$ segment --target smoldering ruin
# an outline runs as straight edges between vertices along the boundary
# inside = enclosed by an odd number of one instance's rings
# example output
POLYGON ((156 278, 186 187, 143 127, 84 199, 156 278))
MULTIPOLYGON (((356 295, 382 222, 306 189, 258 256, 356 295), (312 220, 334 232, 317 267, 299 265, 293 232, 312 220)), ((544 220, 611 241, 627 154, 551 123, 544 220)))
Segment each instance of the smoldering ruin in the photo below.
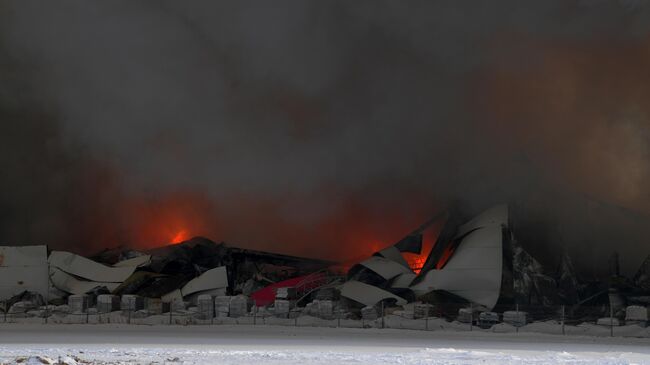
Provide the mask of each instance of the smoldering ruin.
POLYGON ((239 248, 198 237, 182 242, 139 252, 125 247, 103 250, 89 259, 69 252, 48 250, 46 246, 0 246, 0 295, 5 315, 48 318, 54 313, 59 316, 86 314, 144 318, 159 321, 163 313, 189 318, 213 321, 215 317, 239 317, 272 315, 281 318, 315 316, 326 320, 336 318, 374 320, 387 313, 401 313, 408 318, 428 318, 436 311, 437 315, 463 322, 473 322, 479 313, 483 325, 494 325, 500 320, 497 313, 504 313, 503 321, 516 325, 547 318, 561 307, 563 316, 569 307, 571 319, 583 321, 609 317, 645 326, 650 302, 650 254, 631 278, 621 273, 618 253, 614 253, 606 265, 610 273, 607 281, 586 277, 577 271, 572 258, 566 250, 557 254, 560 263, 555 267, 545 266, 521 244, 515 205, 499 204, 471 217, 456 204, 432 218, 398 241, 364 258, 347 262, 334 262, 239 248), (439 220, 445 221, 429 253, 424 251, 424 234, 439 220), (508 314, 515 305, 518 311, 511 319, 508 314), (639 316, 639 308, 646 316, 639 316))
POLYGON ((4 299, 28 312, 46 304, 64 305, 69 297, 96 302, 101 294, 154 299, 184 308, 198 306, 198 296, 238 298, 250 308, 286 306, 304 308, 315 300, 332 301, 331 307, 355 317, 379 304, 429 303, 452 316, 471 304, 487 312, 518 304, 534 310, 568 304, 583 318, 597 318, 614 306, 622 320, 627 306, 648 306, 647 265, 650 209, 648 148, 650 8, 637 1, 456 4, 421 2, 406 4, 358 2, 236 2, 116 2, 105 4, 65 1, 54 4, 25 1, 0 4, 0 241, 5 249, 1 270, 14 270, 24 260, 34 263, 40 279, 33 283, 18 274, 2 285, 4 299), (455 264, 490 279, 483 293, 474 292, 480 281, 456 280, 455 264), (467 247, 491 252, 491 258, 475 263, 467 247), (433 217, 439 217, 420 231, 412 231, 433 217), (573 21, 558 24, 558 15, 573 21))

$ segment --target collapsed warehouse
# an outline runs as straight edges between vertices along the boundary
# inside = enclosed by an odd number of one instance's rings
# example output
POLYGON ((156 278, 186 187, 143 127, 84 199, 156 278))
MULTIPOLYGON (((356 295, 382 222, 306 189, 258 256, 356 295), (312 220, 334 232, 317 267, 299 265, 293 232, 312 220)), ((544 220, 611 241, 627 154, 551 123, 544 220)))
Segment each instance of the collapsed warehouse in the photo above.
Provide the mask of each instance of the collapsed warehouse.
MULTIPOLYGON (((222 315, 243 316, 262 311, 280 317, 311 315, 326 318, 376 318, 387 310, 411 311, 410 317, 427 316, 434 313, 451 319, 467 320, 468 307, 471 321, 480 313, 496 316, 496 312, 506 312, 516 307, 529 316, 523 322, 542 318, 566 305, 572 317, 582 320, 595 320, 611 312, 621 319, 626 318, 626 308, 646 308, 650 303, 650 256, 632 278, 626 278, 619 272, 617 255, 611 256, 609 281, 582 281, 568 252, 561 253, 556 269, 545 267, 522 246, 510 205, 503 204, 488 209, 477 215, 469 216, 457 209, 450 209, 433 218, 399 241, 346 268, 333 262, 237 248, 198 237, 181 243, 140 252, 124 248, 109 249, 88 258, 62 251, 48 251, 46 246, 0 247, 0 297, 5 312, 39 316, 47 304, 62 312, 83 312, 94 306, 96 312, 132 310, 143 316, 183 310, 207 318, 222 315), (423 252, 423 232, 442 219, 444 223, 430 252, 423 252), (404 257, 409 254, 427 255, 422 267, 414 268, 404 257)), ((647 323, 647 308, 644 315, 639 320, 647 323)))
POLYGON ((69 252, 55 251, 48 252, 47 246, 0 247, 0 298, 9 311, 13 305, 32 309, 47 302, 51 304, 64 305, 69 297, 87 296, 89 303, 97 302, 97 297, 102 295, 125 296, 158 299, 163 303, 177 301, 186 302, 187 306, 196 305, 198 297, 202 295, 216 296, 249 295, 271 284, 308 274, 332 266, 332 262, 232 247, 203 238, 197 237, 187 241, 142 252, 121 248, 106 250, 89 259, 69 252), (29 298, 33 303, 24 303, 24 298, 29 298))

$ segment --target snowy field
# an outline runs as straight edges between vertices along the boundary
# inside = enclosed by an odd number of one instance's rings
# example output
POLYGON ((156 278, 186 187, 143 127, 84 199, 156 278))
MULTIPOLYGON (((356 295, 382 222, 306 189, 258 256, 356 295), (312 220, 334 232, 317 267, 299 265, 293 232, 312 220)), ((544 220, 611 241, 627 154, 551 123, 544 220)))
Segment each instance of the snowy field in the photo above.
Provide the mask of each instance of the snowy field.
POLYGON ((472 332, 428 332, 407 330, 291 327, 277 326, 165 326, 87 325, 42 325, 0 324, 0 364, 30 363, 39 364, 60 358, 68 364, 240 364, 358 364, 581 364, 650 364, 650 339, 603 338, 530 334, 507 334, 472 332))

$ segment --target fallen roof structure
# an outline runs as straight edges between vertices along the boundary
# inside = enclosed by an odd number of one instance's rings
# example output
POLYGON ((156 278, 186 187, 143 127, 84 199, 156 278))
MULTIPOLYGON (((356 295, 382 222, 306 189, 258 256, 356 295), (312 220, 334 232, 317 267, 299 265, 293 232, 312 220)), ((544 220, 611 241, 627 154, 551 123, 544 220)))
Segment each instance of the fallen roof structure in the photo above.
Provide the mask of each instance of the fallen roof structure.
POLYGON ((69 294, 80 295, 93 291, 95 289, 105 287, 110 292, 112 292, 118 288, 121 284, 116 282, 101 282, 82 280, 59 269, 51 266, 50 271, 50 280, 52 285, 56 288, 69 294))
POLYGON ((404 274, 412 273, 412 271, 409 267, 402 264, 383 257, 374 256, 358 264, 369 269, 383 277, 384 279, 389 280, 401 275, 404 274))
POLYGON ((53 251, 50 255, 48 260, 51 267, 57 268, 69 274, 92 281, 118 283, 124 282, 135 270, 137 266, 113 267, 106 266, 81 256, 67 252, 59 251, 53 251))
POLYGON ((148 265, 151 261, 151 255, 142 255, 131 258, 123 260, 118 262, 111 266, 114 267, 140 267, 148 265))
POLYGON ((184 297, 198 292, 203 292, 215 289, 222 289, 228 287, 228 279, 226 267, 222 266, 210 270, 193 279, 181 288, 181 292, 184 297))
POLYGON ((502 277, 502 259, 503 243, 502 228, 499 224, 495 226, 478 228, 468 234, 462 239, 454 253, 444 267, 439 270, 431 270, 425 273, 423 279, 410 287, 418 297, 436 290, 443 290, 466 299, 471 302, 481 305, 490 310, 495 307, 500 296, 502 277))
MULTIPOLYGON (((492 310, 498 301, 501 291, 503 260, 503 243, 508 231, 508 205, 499 205, 488 210, 470 220, 463 222, 457 216, 449 219, 427 260, 425 267, 417 276, 406 264, 398 246, 405 240, 376 253, 370 258, 352 267, 349 272, 349 280, 343 287, 342 296, 363 304, 374 302, 378 298, 389 298, 393 295, 403 298, 396 293, 404 294, 404 290, 411 291, 413 297, 421 297, 432 292, 442 291, 492 310)), ((428 227, 433 221, 429 221, 424 227, 428 227)))
MULTIPOLYGON (((376 256, 380 256, 397 263, 405 267, 410 269, 409 265, 399 248, 394 245, 386 248, 376 253, 376 256)), ((418 251, 414 253, 421 253, 418 251)))
POLYGON ((53 251, 48 255, 47 246, 0 247, 0 300, 8 299, 24 291, 35 292, 46 298, 59 299, 69 295, 111 293, 120 295, 131 294, 152 298, 192 300, 199 295, 222 295, 239 293, 245 284, 249 293, 271 283, 309 274, 329 266, 331 262, 226 246, 203 238, 197 237, 182 243, 154 249, 147 253, 142 253, 126 248, 106 250, 94 257, 104 262, 98 262, 69 252, 53 251))

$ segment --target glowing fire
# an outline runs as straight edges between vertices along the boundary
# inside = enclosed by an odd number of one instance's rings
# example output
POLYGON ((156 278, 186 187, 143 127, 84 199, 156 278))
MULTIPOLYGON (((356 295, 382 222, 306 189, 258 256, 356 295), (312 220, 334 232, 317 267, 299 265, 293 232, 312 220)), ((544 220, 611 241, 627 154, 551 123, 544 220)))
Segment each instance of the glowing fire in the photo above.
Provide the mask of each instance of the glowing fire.
POLYGON ((130 242, 136 247, 149 248, 172 244, 177 244, 196 236, 218 237, 217 219, 211 204, 203 195, 189 193, 175 193, 153 198, 143 199, 133 199, 126 204, 123 210, 128 213, 129 231, 130 242))
POLYGON ((440 230, 441 228, 441 222, 424 231, 423 234, 424 234, 423 239, 422 249, 420 254, 408 253, 404 253, 403 255, 412 270, 417 274, 419 274, 424 266, 429 255, 434 246, 440 230))
MULTIPOLYGON (((441 220, 422 232, 423 236, 422 249, 419 254, 406 252, 402 253, 402 255, 406 261, 410 269, 416 274, 420 273, 432 249, 445 222, 441 220)), ((341 267, 346 271, 353 265, 368 258, 368 256, 388 247, 384 240, 378 239, 370 239, 366 236, 365 238, 355 238, 358 242, 358 246, 365 248, 362 254, 342 263, 341 267)), ((443 267, 454 252, 452 251, 446 253, 439 263, 443 267)))
POLYGON ((171 243, 174 244, 178 244, 189 239, 190 238, 186 230, 181 230, 172 238, 171 243))
POLYGON ((420 273, 426 261, 427 257, 427 255, 419 254, 421 255, 407 253, 403 254, 409 266, 416 274, 420 273))

